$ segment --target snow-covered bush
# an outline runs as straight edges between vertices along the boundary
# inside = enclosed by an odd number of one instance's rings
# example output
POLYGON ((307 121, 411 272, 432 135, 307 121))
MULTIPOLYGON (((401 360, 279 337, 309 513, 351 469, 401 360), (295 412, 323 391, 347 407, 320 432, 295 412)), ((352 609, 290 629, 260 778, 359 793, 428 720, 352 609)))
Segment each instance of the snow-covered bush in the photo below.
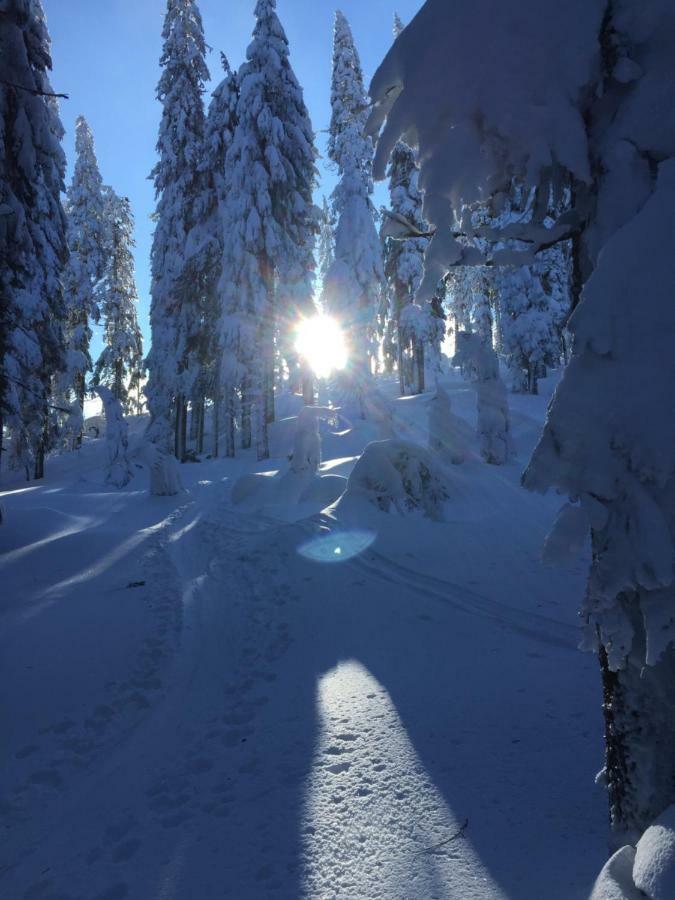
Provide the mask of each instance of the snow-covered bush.
POLYGON ((121 401, 115 397, 111 389, 100 385, 95 388, 103 403, 106 423, 106 438, 107 462, 106 483, 118 488, 126 486, 134 475, 128 457, 128 425, 124 418, 123 409, 121 401))
POLYGON ((488 464, 503 465, 513 453, 510 429, 508 403, 506 388, 499 374, 498 360, 492 347, 483 341, 479 335, 461 331, 456 338, 456 351, 453 364, 461 367, 466 376, 473 381, 476 389, 478 418, 477 430, 481 446, 481 454, 488 464))
POLYGON ((443 505, 450 495, 443 473, 431 453, 421 446, 406 441, 389 440, 371 443, 367 446, 350 474, 345 493, 339 502, 342 510, 364 500, 386 513, 395 512, 403 515, 418 511, 432 519, 439 520, 443 518, 443 505))
POLYGON ((466 441, 464 436, 465 424, 461 419, 452 412, 450 394, 439 384, 436 393, 428 405, 429 445, 431 451, 439 457, 442 462, 458 465, 464 462, 466 455, 466 441))
POLYGON ((150 495, 155 496, 174 496, 183 490, 178 463, 174 454, 163 450, 159 445, 153 442, 148 444, 150 476, 150 495))
POLYGON ((317 472, 321 462, 321 440, 319 426, 321 420, 333 417, 338 410, 327 407, 315 407, 310 406, 302 408, 298 416, 290 467, 294 473, 305 471, 317 472))

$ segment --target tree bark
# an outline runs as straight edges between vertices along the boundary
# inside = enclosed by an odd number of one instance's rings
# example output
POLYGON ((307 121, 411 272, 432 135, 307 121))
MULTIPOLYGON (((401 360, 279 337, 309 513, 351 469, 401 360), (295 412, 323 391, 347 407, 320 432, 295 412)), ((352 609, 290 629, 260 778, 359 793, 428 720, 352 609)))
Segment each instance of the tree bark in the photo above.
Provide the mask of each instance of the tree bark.
POLYGON ((612 848, 616 849, 627 843, 634 843, 653 820, 675 801, 675 651, 671 645, 655 665, 644 666, 646 638, 639 594, 623 594, 618 601, 629 617, 634 629, 633 645, 623 668, 615 672, 609 669, 606 647, 600 645, 599 658, 602 677, 606 754, 605 771, 607 784, 612 848))
POLYGON ((252 445, 251 412, 251 386, 249 378, 244 378, 242 382, 241 393, 241 445, 242 449, 250 449, 252 445))

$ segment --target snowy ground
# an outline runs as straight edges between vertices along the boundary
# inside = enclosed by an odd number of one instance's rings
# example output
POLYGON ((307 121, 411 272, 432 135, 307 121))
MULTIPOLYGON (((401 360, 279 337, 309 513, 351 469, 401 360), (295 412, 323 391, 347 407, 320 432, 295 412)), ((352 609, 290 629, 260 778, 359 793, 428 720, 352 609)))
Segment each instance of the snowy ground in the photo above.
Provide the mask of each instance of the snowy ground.
MULTIPOLYGON (((501 469, 473 460, 454 470, 446 523, 374 513, 361 525, 375 541, 351 560, 333 564, 312 561, 305 549, 328 539, 349 553, 355 527, 307 502, 291 508, 266 484, 268 502, 234 507, 229 499, 233 483, 243 472, 286 470, 292 418, 275 425, 276 461, 261 468, 248 457, 182 466, 187 493, 175 498, 148 498, 146 469, 124 491, 112 493, 102 486, 101 442, 90 441, 80 455, 51 460, 43 484, 11 484, 2 496, 8 522, 0 530, 0 668, 2 732, 0 890, 2 900, 297 900, 447 900, 585 900, 606 857, 604 797, 592 783, 602 759, 599 679, 594 658, 576 651, 576 607, 583 593, 585 561, 566 571, 547 570, 539 561, 542 541, 560 502, 530 495, 518 487, 519 473, 540 428, 546 398, 517 397, 513 417, 519 460, 501 469)), ((373 429, 342 422, 324 435, 324 472, 346 476, 373 429)), ((427 396, 395 402, 396 428, 404 438, 425 442, 427 396)), ((453 409, 471 422, 474 402, 469 386, 453 380, 453 409)))

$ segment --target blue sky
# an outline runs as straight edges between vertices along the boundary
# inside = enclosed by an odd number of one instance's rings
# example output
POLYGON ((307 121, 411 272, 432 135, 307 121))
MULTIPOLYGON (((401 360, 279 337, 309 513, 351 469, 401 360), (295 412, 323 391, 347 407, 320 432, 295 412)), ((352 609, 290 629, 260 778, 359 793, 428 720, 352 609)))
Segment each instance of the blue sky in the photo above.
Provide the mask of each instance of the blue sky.
MULTIPOLYGON (((136 260, 141 322, 147 346, 149 339, 149 257, 153 226, 150 217, 154 207, 154 190, 147 177, 155 162, 155 147, 160 108, 154 93, 159 74, 162 20, 167 0, 43 0, 52 39, 54 90, 67 93, 71 99, 62 102, 61 113, 66 132, 64 144, 70 170, 74 149, 74 123, 77 115, 84 114, 93 130, 102 178, 120 194, 130 197, 136 221, 136 260)), ((278 0, 278 12, 290 40, 292 65, 304 90, 320 153, 324 152, 326 130, 330 118, 329 95, 333 15, 338 5, 350 21, 366 74, 369 79, 391 43, 394 10, 407 23, 422 5, 420 0, 278 0)), ((200 0, 207 43, 213 48, 206 62, 216 83, 220 76, 219 52, 224 50, 234 68, 243 60, 253 26, 254 0, 200 0)), ((331 191, 334 178, 319 159, 322 182, 317 196, 331 191)))

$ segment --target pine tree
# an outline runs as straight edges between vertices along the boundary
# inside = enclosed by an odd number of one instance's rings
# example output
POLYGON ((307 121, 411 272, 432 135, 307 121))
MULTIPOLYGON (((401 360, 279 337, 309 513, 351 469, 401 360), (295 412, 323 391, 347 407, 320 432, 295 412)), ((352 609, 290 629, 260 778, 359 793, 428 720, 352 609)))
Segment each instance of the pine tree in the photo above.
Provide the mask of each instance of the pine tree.
MULTIPOLYGON (((222 275, 219 288, 222 299, 221 346, 223 354, 222 379, 226 397, 236 389, 241 389, 243 446, 251 446, 251 410, 255 409, 255 434, 259 458, 269 456, 268 425, 273 416, 275 337, 279 331, 281 344, 294 319, 311 305, 314 272, 313 249, 316 221, 311 197, 315 178, 313 135, 301 91, 290 64, 288 42, 275 10, 275 0, 257 0, 254 35, 238 77, 240 90, 234 139, 227 156, 228 192, 224 229, 225 240, 222 275)), ((227 416, 232 418, 232 405, 228 403, 227 416)))
POLYGON ((92 334, 90 322, 99 320, 100 289, 106 263, 106 229, 102 181, 94 148, 93 135, 84 117, 79 116, 76 121, 76 159, 72 181, 67 193, 68 242, 70 255, 64 278, 65 297, 67 306, 66 337, 68 349, 67 368, 61 379, 58 393, 68 401, 74 396, 80 422, 74 436, 77 446, 81 443, 82 435, 81 426, 86 388, 87 373, 91 370, 90 342, 92 334))
POLYGON ((134 404, 130 394, 131 383, 134 377, 138 378, 143 365, 142 338, 137 316, 138 295, 136 287, 134 261, 132 249, 135 244, 133 236, 134 223, 129 200, 118 196, 110 187, 105 192, 105 216, 108 234, 105 242, 108 252, 104 282, 101 293, 105 346, 97 361, 94 374, 94 384, 108 386, 114 399, 120 402, 127 413, 131 412, 134 404))
POLYGON ((323 297, 327 309, 340 320, 347 333, 351 348, 350 375, 363 412, 362 393, 371 369, 371 359, 374 354, 373 342, 384 276, 380 243, 375 225, 375 212, 371 201, 373 149, 372 141, 364 132, 368 109, 361 65, 349 24, 342 13, 338 12, 335 19, 331 97, 332 112, 327 154, 337 168, 340 180, 332 196, 332 212, 337 224, 335 236, 335 259, 325 279, 323 297))
POLYGON ((65 369, 65 350, 61 324, 65 315, 61 277, 67 258, 66 223, 60 195, 64 189, 65 161, 61 146, 63 131, 47 73, 51 70, 50 41, 43 9, 39 0, 15 0, 4 5, 0 21, 0 195, 0 413, 0 437, 5 426, 11 439, 12 455, 30 476, 31 466, 36 477, 43 477, 45 453, 51 443, 49 405, 54 376, 65 369))
POLYGON ((203 91, 209 75, 204 59, 206 51, 201 16, 195 0, 168 0, 163 32, 163 48, 160 63, 163 70, 156 93, 163 107, 157 147, 159 159, 152 173, 157 198, 156 223, 151 256, 152 267, 151 312, 152 346, 148 357, 149 379, 146 391, 151 417, 149 436, 161 454, 175 453, 178 458, 183 458, 185 447, 186 398, 190 396, 198 370, 197 354, 200 329, 200 311, 199 296, 192 296, 179 289, 178 282, 184 268, 187 235, 197 220, 204 180, 198 168, 204 144, 204 124, 203 91))

